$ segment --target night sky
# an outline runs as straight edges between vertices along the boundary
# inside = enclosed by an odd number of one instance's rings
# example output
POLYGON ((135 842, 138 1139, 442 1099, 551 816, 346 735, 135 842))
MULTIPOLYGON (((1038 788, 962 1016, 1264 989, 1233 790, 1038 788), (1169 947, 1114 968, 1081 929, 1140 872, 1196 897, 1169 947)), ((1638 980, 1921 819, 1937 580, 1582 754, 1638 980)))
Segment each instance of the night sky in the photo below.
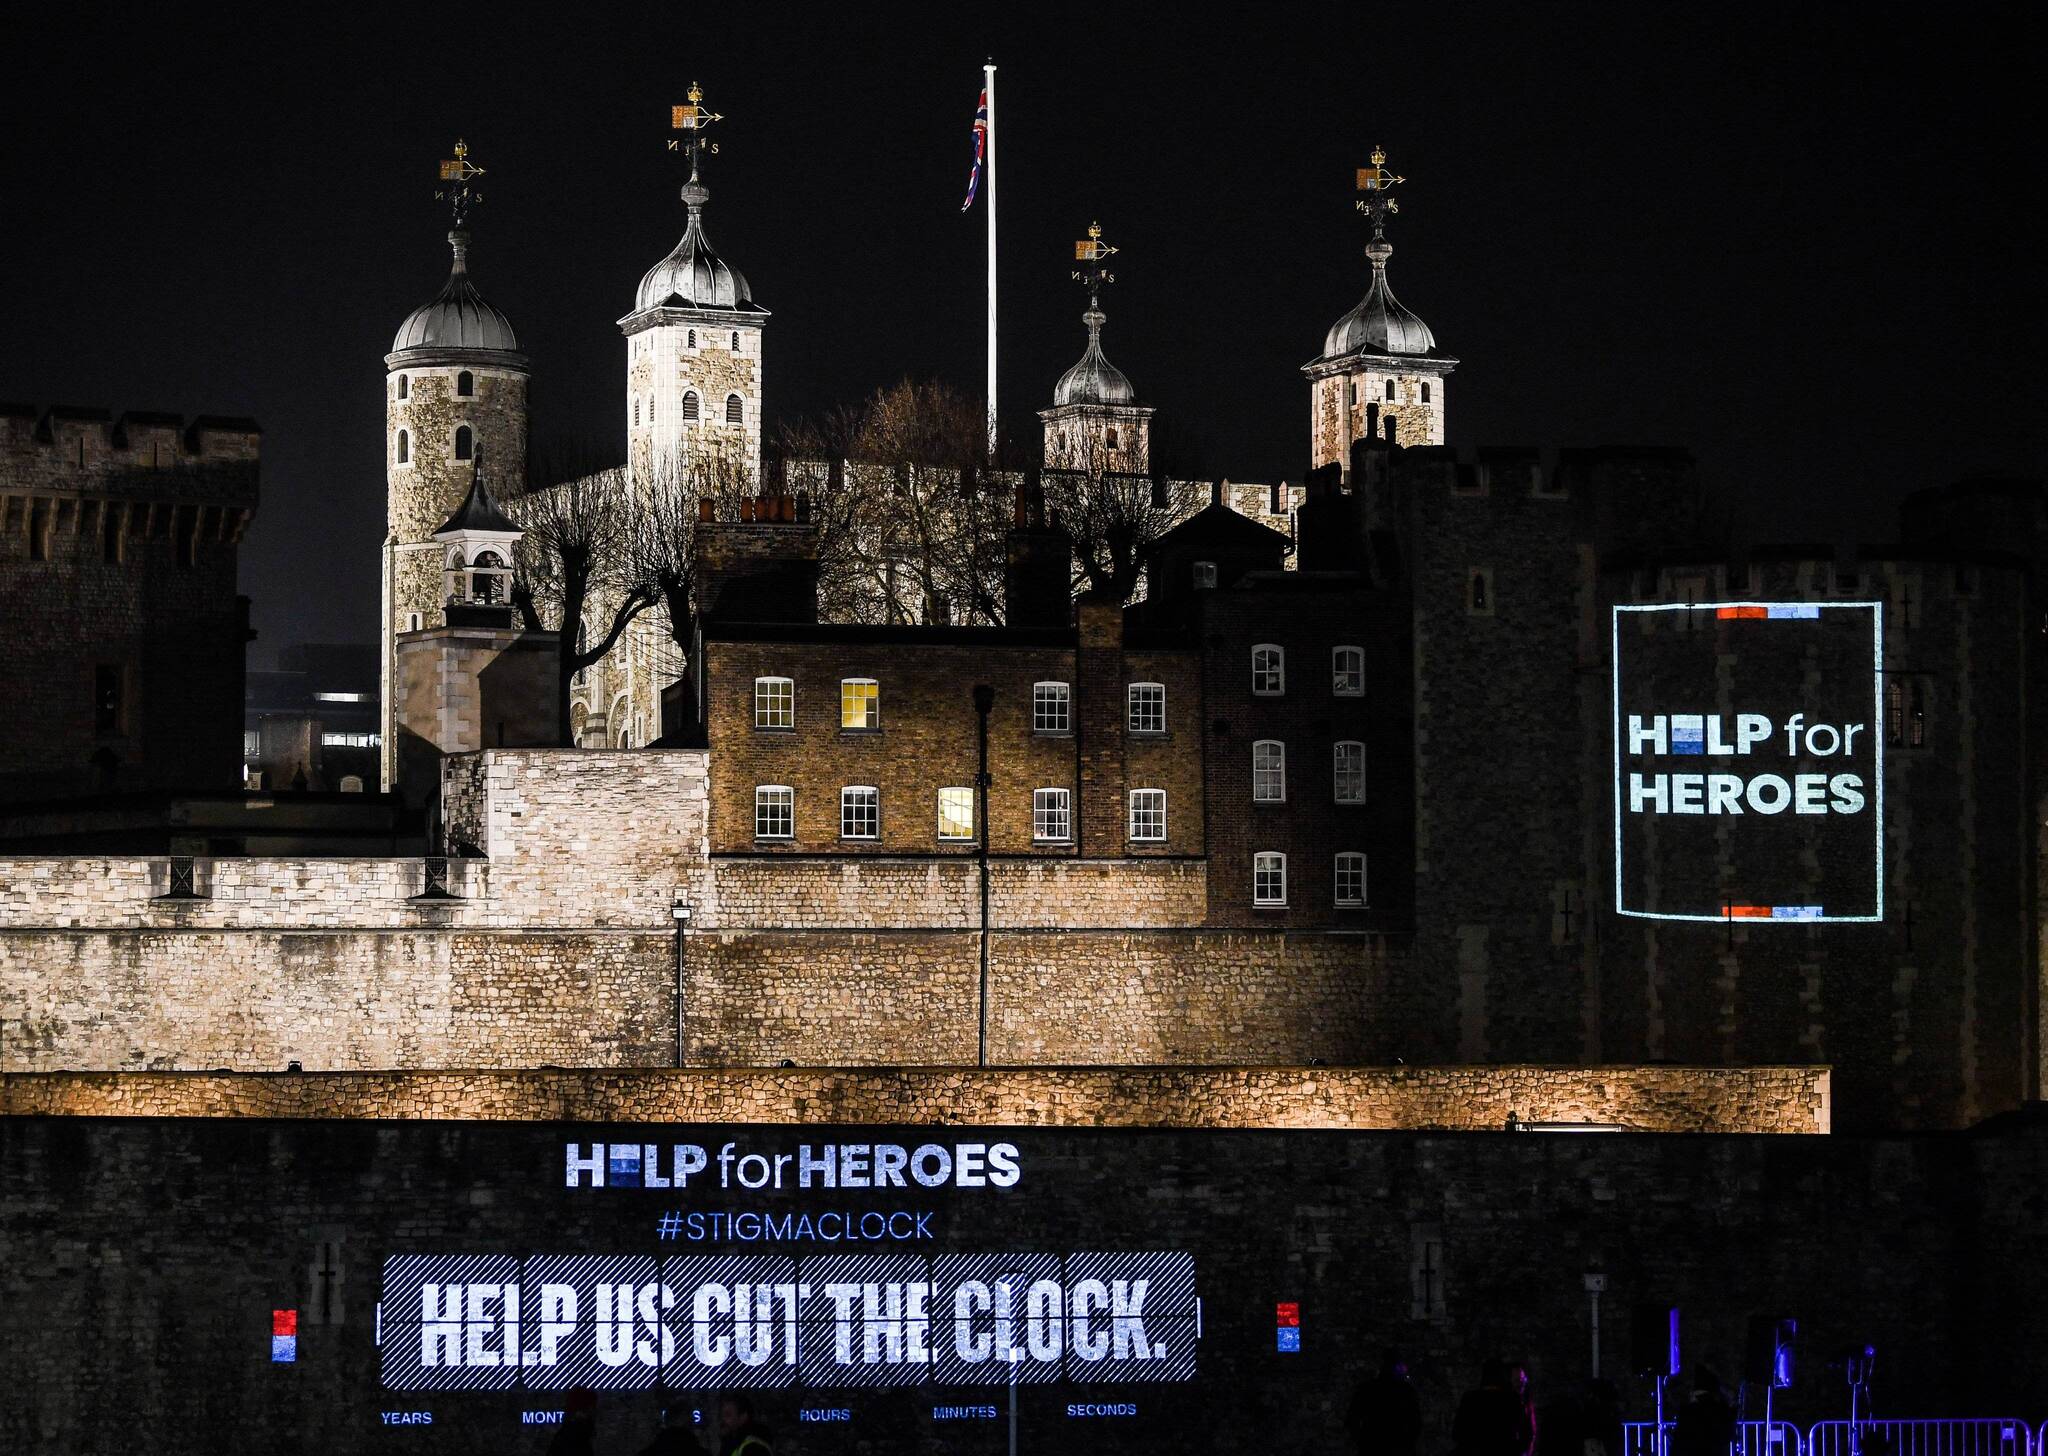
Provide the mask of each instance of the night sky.
POLYGON ((666 112, 695 78, 720 112, 708 232, 767 308, 768 419, 820 411, 910 374, 981 388, 983 219, 960 215, 982 59, 999 70, 1004 416, 1024 428, 1083 344, 1070 244, 1094 217, 1121 249, 1105 349, 1211 474, 1298 479, 1306 461, 1307 388, 1298 371, 1368 278, 1350 176, 1376 142, 1409 179, 1390 229, 1394 289, 1462 362, 1446 392, 1452 444, 1689 444, 1763 540, 1884 536, 1904 492, 1978 470, 2043 474, 2048 442, 2035 224, 2042 77, 2022 7, 1441 5, 1230 8, 1213 24, 1181 6, 1031 9, 1029 22, 962 5, 942 12, 675 5, 593 20, 597 7, 410 9, 316 31, 279 31, 283 9, 141 21, 14 19, 1 105, 7 286, 0 312, 0 398, 257 416, 265 429, 263 503, 241 559, 264 662, 293 641, 374 641, 383 510, 383 358, 400 319, 439 290, 448 264, 433 169, 460 134, 486 169, 472 261, 480 291, 509 314, 533 363, 535 448, 624 448, 623 342, 614 322, 683 227, 666 112))

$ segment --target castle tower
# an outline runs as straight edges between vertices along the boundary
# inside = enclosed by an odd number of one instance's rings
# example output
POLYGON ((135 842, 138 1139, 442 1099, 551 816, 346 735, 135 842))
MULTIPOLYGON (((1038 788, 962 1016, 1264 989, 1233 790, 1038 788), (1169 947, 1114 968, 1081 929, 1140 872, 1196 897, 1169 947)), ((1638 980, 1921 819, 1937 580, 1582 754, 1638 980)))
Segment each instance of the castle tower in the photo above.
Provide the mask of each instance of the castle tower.
POLYGON ((1384 236, 1385 217, 1399 210, 1390 190, 1404 179, 1384 169, 1385 152, 1375 147, 1370 167, 1358 171, 1359 207, 1373 222, 1373 235, 1365 251, 1374 271, 1365 297, 1328 330, 1322 355, 1302 367, 1311 385, 1311 466, 1335 463, 1348 473, 1351 441, 1368 436, 1391 438, 1400 445, 1441 445, 1444 441, 1444 378, 1459 362, 1438 349, 1430 329, 1394 297, 1387 279, 1387 263, 1392 251, 1384 236))
POLYGON ((680 194, 689 211, 682 239, 639 283, 634 310, 618 322, 627 340, 628 460, 638 481, 664 463, 716 459, 741 468, 750 479, 759 470, 762 424, 763 325, 770 313, 753 301, 745 277, 719 257, 706 236, 703 217, 710 193, 699 177, 707 127, 721 116, 702 107, 702 90, 692 84, 687 105, 672 109, 672 125, 685 136, 669 145, 688 154, 691 173, 680 194))
POLYGON ((1047 468, 1135 474, 1148 474, 1151 407, 1138 405, 1131 380, 1106 359, 1101 346, 1101 331, 1106 318, 1099 305, 1100 288, 1114 277, 1101 266, 1118 249, 1102 241, 1098 222, 1090 225, 1088 238, 1076 243, 1076 259, 1084 265, 1071 275, 1088 286, 1089 304, 1082 317, 1089 336, 1082 358, 1063 375, 1056 387, 1053 407, 1039 412, 1043 427, 1043 461, 1047 468))
POLYGON ((481 298, 470 280, 468 210, 477 198, 469 182, 484 170, 469 162, 467 145, 458 141, 454 161, 441 163, 442 196, 450 201, 454 225, 448 236, 453 255, 450 277, 438 295, 405 318, 386 357, 387 537, 384 550, 382 778, 389 790, 396 767, 394 673, 396 641, 400 635, 445 626, 443 549, 434 539, 436 531, 461 505, 473 482, 478 458, 487 455, 495 478, 516 488, 524 483, 527 445, 528 362, 505 315, 481 298))

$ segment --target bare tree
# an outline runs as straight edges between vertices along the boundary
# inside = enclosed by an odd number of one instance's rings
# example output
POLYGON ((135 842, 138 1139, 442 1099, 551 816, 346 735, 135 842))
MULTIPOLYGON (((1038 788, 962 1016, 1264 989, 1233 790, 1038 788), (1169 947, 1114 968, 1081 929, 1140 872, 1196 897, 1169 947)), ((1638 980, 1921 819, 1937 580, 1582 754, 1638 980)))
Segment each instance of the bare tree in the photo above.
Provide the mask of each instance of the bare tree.
POLYGON ((735 518, 739 499, 754 489, 753 473, 742 459, 728 452, 709 451, 659 459, 650 466, 645 479, 634 482, 626 523, 624 579, 661 607, 672 648, 672 660, 660 666, 679 677, 694 643, 698 567, 695 542, 705 500, 716 518, 735 518))
POLYGON ((1190 514, 1196 485, 1171 480, 1156 468, 1150 476, 1112 470, 1116 454, 1104 446, 1095 431, 1081 431, 1079 441, 1061 457, 1068 468, 1044 470, 1042 477, 1045 504, 1069 533, 1074 543, 1076 586, 1128 604, 1137 594, 1146 556, 1153 543, 1190 514))
POLYGON ((507 504, 507 511, 526 532, 518 547, 519 569, 512 597, 527 630, 555 634, 558 645, 556 705, 559 743, 572 747, 570 700, 574 676, 608 654, 630 625, 660 599, 657 591, 635 573, 632 548, 635 512, 626 470, 616 467, 533 489, 507 504))
POLYGON ((1014 483, 989 469, 982 404, 940 383, 905 381, 875 394, 858 409, 844 409, 785 428, 781 443, 791 480, 810 488, 821 529, 820 610, 830 620, 890 623, 919 621, 1000 622, 1004 532, 1014 483))

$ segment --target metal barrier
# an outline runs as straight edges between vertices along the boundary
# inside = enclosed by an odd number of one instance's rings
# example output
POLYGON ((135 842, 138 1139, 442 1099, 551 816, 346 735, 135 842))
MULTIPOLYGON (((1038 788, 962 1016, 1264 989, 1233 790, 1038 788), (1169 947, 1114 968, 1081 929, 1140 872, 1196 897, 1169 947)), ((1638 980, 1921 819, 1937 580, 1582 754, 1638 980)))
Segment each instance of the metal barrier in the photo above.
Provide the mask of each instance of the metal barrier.
POLYGON ((2038 1456, 2035 1434, 2022 1420, 2004 1418, 1826 1421, 1815 1423, 1808 1434, 1806 1456, 2038 1456))
MULTIPOLYGON (((1731 1445, 1731 1452, 1741 1456, 1811 1456, 1806 1441, 1796 1426, 1784 1421, 1745 1421, 1738 1424, 1738 1446, 1731 1445)), ((1636 1422, 1624 1424, 1624 1456, 1670 1456, 1676 1422, 1666 1421, 1663 1425, 1663 1445, 1660 1451, 1655 1422, 1636 1422)), ((2018 1456, 2034 1456, 2029 1451, 2018 1456)))

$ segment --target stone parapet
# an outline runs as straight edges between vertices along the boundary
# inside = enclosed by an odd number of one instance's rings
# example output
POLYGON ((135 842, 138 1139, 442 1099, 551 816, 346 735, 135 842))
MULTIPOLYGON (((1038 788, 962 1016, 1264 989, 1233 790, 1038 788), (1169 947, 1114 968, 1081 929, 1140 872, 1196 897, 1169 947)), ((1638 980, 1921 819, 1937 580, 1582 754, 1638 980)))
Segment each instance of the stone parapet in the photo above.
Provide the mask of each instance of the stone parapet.
POLYGON ((244 1075, 196 1073, 15 1073, 0 1075, 0 1116, 32 1116, 708 1123, 1502 1131, 1512 1117, 1536 1127, 1602 1125, 1640 1132, 1817 1134, 1830 1131, 1829 1069, 1823 1067, 1262 1067, 967 1069, 846 1069, 400 1072, 244 1075))

